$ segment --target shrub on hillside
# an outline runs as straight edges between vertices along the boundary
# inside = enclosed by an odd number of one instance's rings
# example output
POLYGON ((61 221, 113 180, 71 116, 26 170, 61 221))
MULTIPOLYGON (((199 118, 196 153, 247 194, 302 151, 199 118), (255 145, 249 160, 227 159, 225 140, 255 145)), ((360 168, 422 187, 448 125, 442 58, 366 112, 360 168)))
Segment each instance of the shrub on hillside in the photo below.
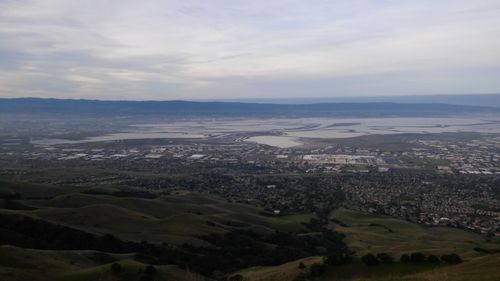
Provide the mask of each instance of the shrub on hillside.
POLYGON ((361 257, 361 260, 365 265, 370 266, 374 266, 379 264, 379 261, 376 256, 370 253, 361 257))
POLYGON ((85 255, 86 257, 93 261, 97 263, 104 264, 111 263, 117 261, 117 259, 111 255, 107 253, 99 252, 94 252, 86 254, 85 255))
POLYGON ((426 261, 426 257, 423 253, 419 252, 415 252, 410 255, 410 261, 416 263, 422 263, 426 261))
POLYGON ((325 264, 315 263, 310 266, 309 275, 309 277, 313 277, 312 278, 321 276, 326 271, 327 267, 325 264))
POLYGON ((155 267, 151 265, 147 265, 149 266, 146 266, 143 272, 143 273, 139 279, 139 281, 153 281, 154 279, 154 275, 155 275, 157 271, 155 267))
POLYGON ((116 263, 112 263, 111 266, 111 271, 114 273, 118 273, 122 271, 122 266, 118 263, 114 262, 116 263))
POLYGON ((435 255, 429 255, 427 259, 428 262, 434 264, 436 264, 440 262, 439 258, 435 255))
POLYGON ((385 264, 391 264, 393 263, 393 259, 389 254, 385 253, 381 253, 377 254, 377 259, 381 262, 385 264))
POLYGON ((408 263, 412 260, 410 260, 410 256, 408 254, 404 254, 400 257, 400 261, 403 263, 408 263))
POLYGON ((342 252, 336 251, 329 254, 325 257, 325 262, 326 264, 335 266, 336 265, 342 265, 346 263, 348 263, 352 261, 351 253, 347 252, 342 252))
POLYGON ((457 264, 462 262, 463 261, 459 255, 453 253, 451 254, 443 255, 441 256, 441 260, 449 264, 457 264))
POLYGON ((157 271, 155 267, 151 265, 149 265, 145 267, 144 274, 151 275, 157 274, 156 273, 157 271))
POLYGON ((239 274, 235 274, 237 275, 234 275, 230 277, 229 277, 228 281, 243 281, 244 279, 245 278, 241 275, 239 274))

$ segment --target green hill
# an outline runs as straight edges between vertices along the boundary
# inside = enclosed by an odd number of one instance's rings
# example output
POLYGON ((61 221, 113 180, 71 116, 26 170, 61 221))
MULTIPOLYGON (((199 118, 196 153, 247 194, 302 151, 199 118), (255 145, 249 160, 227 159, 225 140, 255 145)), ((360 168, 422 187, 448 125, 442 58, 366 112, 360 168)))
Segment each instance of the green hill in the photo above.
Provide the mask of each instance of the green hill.
MULTIPOLYGON (((326 281, 496 281, 500 280, 500 254, 495 254, 476 258, 469 260, 457 265, 452 265, 410 264, 396 263, 388 265, 381 264, 376 266, 365 266, 358 258, 348 264, 340 266, 329 267, 322 277, 315 278, 311 278, 307 280, 326 281)), ((287 263, 279 266, 253 267, 237 272, 231 275, 241 275, 245 281, 288 281, 297 279, 300 275, 308 272, 308 270, 313 263, 322 263, 322 257, 312 257, 287 263), (300 269, 298 264, 302 262, 307 267, 304 269, 300 269)))
MULTIPOLYGON (((92 251, 53 251, 26 249, 10 246, 0 246, 0 276, 2 281, 72 281, 117 280, 132 281, 139 280, 147 265, 131 259, 132 255, 103 254, 108 258, 114 259, 121 267, 121 271, 114 273, 111 269, 111 262, 101 262, 97 260, 103 253, 92 251)), ((181 269, 176 266, 170 265, 164 266, 154 266, 157 272, 154 276, 154 280, 177 280, 182 281, 203 280, 198 275, 181 269)))
POLYGON ((277 217, 265 214, 262 208, 240 203, 228 203, 221 199, 204 195, 188 193, 175 196, 164 196, 154 199, 130 198, 115 197, 108 195, 95 195, 76 193, 61 195, 48 200, 24 200, 24 204, 36 207, 36 210, 17 211, 23 214, 62 224, 98 234, 112 234, 124 240, 139 241, 145 240, 156 243, 166 242, 171 244, 194 243, 203 243, 195 237, 212 233, 223 233, 233 229, 248 229, 265 233, 277 230, 284 231, 297 231, 303 229, 301 222, 307 222, 310 216, 277 217))
MULTIPOLYGON (((442 227, 425 227, 400 219, 339 208, 330 215, 331 221, 330 227, 346 235, 345 240, 350 248, 356 251, 354 260, 350 263, 340 266, 330 266, 323 276, 311 280, 326 281, 394 281, 398 280, 421 281, 475 280, 486 281, 495 281, 500 280, 500 254, 492 255, 485 255, 474 250, 475 246, 490 249, 500 249, 500 244, 486 242, 484 237, 468 231, 442 227), (427 255, 434 254, 438 256, 449 253, 457 253, 466 260, 461 264, 453 265, 424 263, 420 264, 410 263, 402 263, 397 260, 402 253, 422 252, 427 255), (380 264, 376 266, 367 266, 361 262, 359 257, 370 252, 375 254, 384 252, 389 254, 397 261, 393 264, 380 264)), ((313 263, 322 263, 322 257, 312 257, 277 266, 263 267, 254 267, 234 273, 242 275, 246 281, 284 281, 293 280, 303 274, 308 272, 308 268, 304 269, 298 269, 301 261, 308 267, 313 263)))
POLYGON ((331 224, 332 228, 346 235, 346 243, 359 255, 367 253, 378 253, 385 252, 399 258, 400 254, 419 251, 428 254, 434 254, 439 255, 447 253, 456 253, 466 258, 475 257, 481 255, 473 248, 478 247, 490 249, 500 249, 500 244, 486 242, 485 238, 475 233, 469 231, 452 228, 442 227, 424 227, 406 220, 354 211, 343 208, 340 208, 331 214, 331 219, 335 220, 331 224))
MULTIPOLYGON (((403 280, 414 281, 469 281, 495 281, 500 280, 500 254, 494 254, 496 255, 485 256, 473 259, 467 262, 460 264, 436 269, 405 277, 403 280)), ((398 280, 393 278, 392 280, 398 280)))

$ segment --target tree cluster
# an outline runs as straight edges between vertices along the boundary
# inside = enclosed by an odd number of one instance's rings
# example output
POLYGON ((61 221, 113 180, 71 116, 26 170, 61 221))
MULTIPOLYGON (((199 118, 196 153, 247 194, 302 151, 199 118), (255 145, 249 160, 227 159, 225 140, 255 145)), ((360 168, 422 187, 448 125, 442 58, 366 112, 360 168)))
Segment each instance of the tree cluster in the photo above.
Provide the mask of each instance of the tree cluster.
POLYGON ((370 253, 368 253, 361 257, 361 261, 366 265, 370 266, 374 266, 382 263, 383 264, 391 264, 394 262, 392 257, 389 254, 385 253, 379 253, 375 255, 370 253))
POLYGON ((400 261, 403 263, 425 263, 425 262, 433 264, 437 264, 441 262, 443 262, 449 264, 457 264, 462 262, 462 260, 460 256, 454 253, 449 254, 445 254, 440 257, 433 255, 426 256, 426 255, 420 252, 413 252, 415 253, 408 254, 404 254, 400 257, 400 261))

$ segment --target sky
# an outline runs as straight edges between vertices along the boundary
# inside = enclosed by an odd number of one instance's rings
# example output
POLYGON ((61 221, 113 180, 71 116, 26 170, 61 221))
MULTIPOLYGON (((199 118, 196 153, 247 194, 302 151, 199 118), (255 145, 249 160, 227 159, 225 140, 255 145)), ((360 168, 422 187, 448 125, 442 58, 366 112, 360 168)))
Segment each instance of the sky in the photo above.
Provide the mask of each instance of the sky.
POLYGON ((0 0, 0 97, 36 97, 147 100, 330 97, 500 93, 500 0, 354 0, 346 1, 260 0, 246 1, 240 0, 180 1, 158 0, 0 0))

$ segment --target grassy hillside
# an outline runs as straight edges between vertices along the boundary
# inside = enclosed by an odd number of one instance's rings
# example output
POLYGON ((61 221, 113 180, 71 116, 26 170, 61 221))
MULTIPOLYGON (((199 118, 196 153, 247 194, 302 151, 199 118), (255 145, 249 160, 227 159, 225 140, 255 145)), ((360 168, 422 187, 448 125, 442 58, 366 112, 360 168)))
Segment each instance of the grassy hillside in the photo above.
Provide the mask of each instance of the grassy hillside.
POLYGON ((301 274, 307 271, 307 269, 301 269, 297 266, 302 262, 307 267, 314 263, 321 263, 323 259, 322 257, 311 257, 302 259, 277 266, 264 266, 252 267, 235 273, 230 276, 239 275, 243 276, 245 281, 279 281, 292 280, 296 278, 301 274))
MULTIPOLYGON (((500 280, 500 254, 496 254, 475 258, 457 265, 408 264, 404 264, 399 262, 389 265, 383 264, 376 266, 366 266, 357 258, 351 263, 341 266, 329 267, 323 276, 310 280, 323 281, 496 281, 500 280)), ((311 264, 321 262, 322 257, 312 257, 284 264, 279 266, 261 267, 254 267, 234 273, 243 276, 245 281, 289 281, 299 277, 303 273, 307 272, 311 264), (306 265, 306 269, 299 269, 298 265, 301 261, 306 265)))
MULTIPOLYGON (((219 276, 224 273, 256 265, 276 265, 295 259, 316 255, 335 248, 341 251, 347 251, 340 235, 330 231, 319 232, 304 225, 312 216, 308 214, 285 216, 276 216, 266 212, 263 208, 247 204, 232 203, 212 195, 184 192, 179 192, 175 195, 124 193, 89 193, 87 188, 67 189, 61 188, 65 193, 49 197, 30 197, 31 189, 25 189, 22 183, 13 185, 12 192, 21 195, 1 201, 0 216, 2 220, 0 227, 0 243, 39 249, 81 250, 88 249, 117 253, 133 253, 136 261, 163 265, 174 264, 188 267, 199 273, 219 276), (301 236, 311 231, 315 232, 310 236, 301 236), (33 234, 33 229, 40 231, 40 235, 33 234)), ((82 270, 86 274, 92 274, 97 268, 82 270)))
MULTIPOLYGON (((436 269, 405 277, 403 280, 414 281, 468 281, 472 280, 477 281, 495 281, 500 280, 500 254, 493 255, 476 258, 464 263, 460 264, 436 269)), ((394 278, 391 280, 399 280, 394 278)))
MULTIPOLYGON (((356 251, 356 256, 352 262, 341 266, 330 266, 323 276, 312 280, 327 281, 394 281, 398 280, 421 281, 475 280, 494 281, 500 280, 500 254, 485 256, 473 249, 478 246, 490 249, 499 249, 500 245, 486 242, 482 236, 468 231, 442 227, 431 228, 425 227, 403 220, 340 208, 331 214, 333 221, 329 226, 346 235, 346 241, 350 248, 356 251), (456 265, 403 263, 397 261, 402 253, 418 252, 439 255, 449 253, 457 253, 465 259, 464 263, 456 265), (376 266, 367 266, 361 262, 359 257, 370 252, 375 254, 383 252, 391 254, 396 261, 392 264, 380 264, 376 266)), ((322 257, 313 257, 277 266, 267 267, 255 267, 235 273, 243 276, 248 281, 286 281, 295 279, 302 273, 307 272, 310 265, 316 262, 322 263, 322 257), (297 266, 302 261, 308 268, 302 270, 297 266)))
POLYGON ((332 222, 331 227, 340 232, 344 233, 347 236, 345 240, 351 249, 355 251, 360 255, 371 252, 376 253, 385 252, 397 257, 404 253, 419 251, 428 254, 433 254, 440 255, 446 253, 456 253, 465 258, 471 258, 481 255, 473 249, 479 247, 490 249, 500 249, 500 245, 486 242, 483 236, 467 231, 458 229, 442 227, 425 227, 400 219, 348 210, 344 208, 340 208, 334 212, 331 216, 337 223, 332 222))
MULTIPOLYGON (((0 246, 0 276, 2 281, 68 281, 121 280, 128 281, 139 280, 143 274, 147 265, 136 261, 132 260, 130 255, 117 255, 105 254, 116 260, 115 262, 121 265, 122 270, 118 272, 112 272, 110 262, 100 262, 96 260, 94 251, 51 251, 26 249, 10 246, 0 246)), ((168 266, 155 266, 157 272, 154 276, 155 280, 176 280, 183 281, 204 280, 196 274, 180 269, 176 266, 166 265, 168 266)))
POLYGON ((4 198, 15 197, 19 196, 25 199, 45 199, 77 191, 76 187, 65 187, 45 185, 36 184, 28 183, 21 183, 3 179, 0 179, 0 198, 4 198))
POLYGON ((345 281, 349 280, 356 281, 439 281, 496 281, 500 280, 500 253, 495 255, 485 256, 473 259, 457 265, 440 266, 435 268, 422 268, 415 273, 407 272, 401 270, 401 265, 389 266, 384 266, 388 268, 393 267, 393 269, 389 270, 382 268, 372 270, 371 274, 365 274, 365 277, 358 274, 354 274, 349 278, 341 278, 328 274, 319 280, 324 281, 345 281))
POLYGON ((26 200, 22 203, 39 208, 35 210, 17 211, 23 214, 74 227, 97 234, 112 234, 124 240, 139 241, 145 240, 156 243, 166 242, 171 244, 194 243, 203 243, 195 237, 212 233, 223 233, 231 229, 249 229, 263 233, 271 232, 275 230, 286 231, 298 231, 304 227, 300 224, 309 220, 309 215, 284 217, 265 216, 262 208, 244 204, 228 203, 221 199, 198 194, 187 193, 175 196, 163 196, 155 199, 125 198, 106 195, 95 195, 75 193, 62 195, 48 200, 26 200))
MULTIPOLYGON (((358 259, 354 259, 351 263, 340 266, 333 266, 329 267, 322 277, 316 278, 312 280, 325 281, 369 280, 377 280, 387 278, 391 278, 394 276, 413 276, 414 274, 426 272, 435 269, 437 266, 426 264, 408 264, 396 263, 389 265, 380 265, 372 267, 366 266, 358 259)), ((233 275, 239 274, 243 277, 245 281, 288 281, 296 279, 302 274, 307 273, 311 265, 315 263, 322 263, 323 257, 311 257, 276 266, 260 267, 254 267, 234 273, 233 275), (302 262, 307 267, 300 270, 299 265, 302 262)))

